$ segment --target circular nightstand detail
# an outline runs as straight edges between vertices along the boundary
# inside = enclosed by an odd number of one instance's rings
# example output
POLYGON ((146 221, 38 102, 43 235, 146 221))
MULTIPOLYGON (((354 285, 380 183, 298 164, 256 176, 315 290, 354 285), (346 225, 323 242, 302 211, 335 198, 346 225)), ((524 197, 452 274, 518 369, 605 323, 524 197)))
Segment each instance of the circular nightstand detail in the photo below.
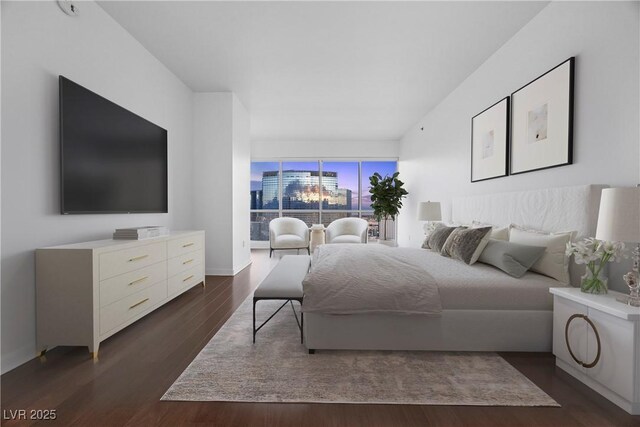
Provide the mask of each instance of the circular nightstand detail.
POLYGON ((601 344, 599 335, 597 330, 593 322, 586 315, 580 314, 572 314, 567 321, 565 328, 565 341, 568 350, 571 356, 575 362, 582 366, 586 368, 593 368, 598 362, 600 358, 601 352, 601 344), (573 352, 569 343, 568 334, 569 326, 572 321, 577 318, 582 318, 590 325, 594 332, 596 338, 597 344, 597 353, 594 359, 591 363, 587 363, 580 360, 575 356, 573 352))

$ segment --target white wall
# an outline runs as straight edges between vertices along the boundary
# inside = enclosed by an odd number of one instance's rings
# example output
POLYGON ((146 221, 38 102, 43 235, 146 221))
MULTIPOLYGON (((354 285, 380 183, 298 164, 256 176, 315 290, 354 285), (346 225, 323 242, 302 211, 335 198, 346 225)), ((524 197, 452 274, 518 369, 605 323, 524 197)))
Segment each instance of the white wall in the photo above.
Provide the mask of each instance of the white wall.
POLYGON ((238 272, 251 263, 250 254, 250 174, 251 154, 250 131, 250 118, 247 110, 234 94, 232 103, 233 125, 232 143, 233 147, 233 171, 232 175, 233 199, 232 223, 233 227, 233 272, 238 272))
POLYGON ((251 141, 251 157, 254 159, 268 159, 305 158, 323 159, 338 158, 386 158, 393 159, 398 157, 399 153, 399 145, 398 141, 318 141, 288 141, 284 142, 266 141, 251 141))
POLYGON ((206 230, 206 249, 205 254, 206 274, 228 274, 233 262, 233 252, 230 245, 234 231, 230 228, 233 191, 231 184, 232 176, 232 105, 233 95, 230 91, 219 93, 194 93, 193 116, 193 139, 194 149, 193 153, 194 193, 198 196, 193 200, 194 212, 194 228, 206 230))
POLYGON ((54 2, 3 2, 1 31, 2 137, 2 213, 2 286, 2 367, 3 373, 35 356, 35 324, 34 249, 40 247, 110 237, 114 228, 147 224, 167 225, 173 229, 189 228, 191 223, 192 177, 191 173, 192 151, 192 92, 94 2, 79 2, 80 13, 78 17, 66 16, 54 2), (169 162, 169 213, 150 215, 59 215, 58 79, 59 73, 168 130, 169 162))
MULTIPOLYGON (((422 228, 415 218, 418 201, 432 200, 443 201, 443 216, 448 217, 450 199, 455 196, 592 183, 634 187, 640 180, 639 89, 639 3, 595 2, 553 2, 546 7, 472 74, 442 102, 406 133, 401 142, 399 169, 410 195, 401 214, 399 224, 399 241, 401 245, 418 246, 421 242, 422 228), (470 184, 470 123, 471 117, 571 56, 576 56, 574 131, 574 165, 470 184)), ((616 266, 614 276, 629 266, 616 266)), ((623 291, 621 280, 616 279, 614 286, 623 291)))
POLYGON ((206 274, 215 275, 234 275, 250 263, 249 233, 250 181, 249 168, 250 164, 249 119, 245 109, 234 94, 230 92, 194 94, 194 142, 193 161, 195 198, 193 202, 194 210, 194 226, 198 229, 204 229, 206 233, 206 274))

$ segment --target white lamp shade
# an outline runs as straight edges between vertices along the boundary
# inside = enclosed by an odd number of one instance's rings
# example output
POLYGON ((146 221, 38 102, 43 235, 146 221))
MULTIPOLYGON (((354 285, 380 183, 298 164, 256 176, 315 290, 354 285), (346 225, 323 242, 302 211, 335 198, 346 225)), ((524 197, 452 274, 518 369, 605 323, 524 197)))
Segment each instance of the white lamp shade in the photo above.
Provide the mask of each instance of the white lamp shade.
POLYGON ((602 193, 597 226, 596 239, 600 240, 630 242, 640 242, 640 188, 635 188, 611 188, 603 189, 602 193))
POLYGON ((428 201, 419 203, 418 210, 418 216, 417 214, 418 221, 441 221, 442 217, 441 212, 441 207, 439 202, 432 202, 428 201))

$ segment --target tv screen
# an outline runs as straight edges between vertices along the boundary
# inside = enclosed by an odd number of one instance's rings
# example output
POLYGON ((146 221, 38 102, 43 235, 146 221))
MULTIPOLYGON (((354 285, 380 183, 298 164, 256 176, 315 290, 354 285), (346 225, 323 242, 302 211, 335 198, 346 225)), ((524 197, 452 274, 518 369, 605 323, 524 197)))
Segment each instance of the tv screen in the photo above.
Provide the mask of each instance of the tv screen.
POLYGON ((61 213, 66 214, 116 213, 164 213, 168 212, 167 141, 167 131, 60 75, 59 79, 60 101, 61 194, 61 213))

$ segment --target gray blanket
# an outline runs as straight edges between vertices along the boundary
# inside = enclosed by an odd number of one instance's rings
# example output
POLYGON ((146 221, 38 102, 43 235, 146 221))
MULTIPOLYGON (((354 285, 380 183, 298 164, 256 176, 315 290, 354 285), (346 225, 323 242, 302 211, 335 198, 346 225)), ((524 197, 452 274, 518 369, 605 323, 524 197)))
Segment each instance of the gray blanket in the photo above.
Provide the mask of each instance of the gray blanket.
POLYGON ((381 313, 410 314, 428 314, 437 315, 442 311, 437 283, 426 270, 402 257, 397 250, 382 245, 366 244, 327 244, 318 247, 313 255, 311 270, 303 280, 304 297, 302 309, 306 312, 334 314, 381 313))

